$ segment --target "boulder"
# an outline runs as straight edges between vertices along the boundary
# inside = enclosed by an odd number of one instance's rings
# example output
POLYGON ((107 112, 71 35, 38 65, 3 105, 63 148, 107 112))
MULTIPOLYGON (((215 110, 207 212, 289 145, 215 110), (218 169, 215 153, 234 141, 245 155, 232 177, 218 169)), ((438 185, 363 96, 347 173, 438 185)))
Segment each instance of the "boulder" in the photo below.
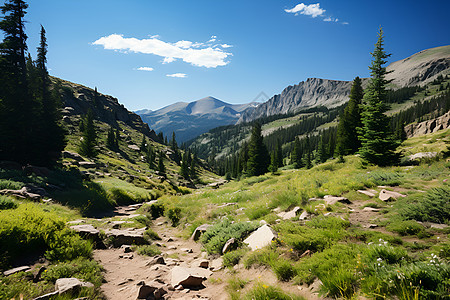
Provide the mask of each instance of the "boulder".
POLYGON ((83 287, 91 288, 95 286, 93 284, 88 282, 84 282, 76 278, 61 278, 56 280, 55 287, 55 291, 58 291, 59 294, 61 294, 69 292, 74 292, 78 291, 83 287))
POLYGON ((378 212, 381 210, 375 208, 369 207, 365 207, 364 206, 363 211, 378 212))
POLYGON ((171 285, 175 287, 181 285, 184 287, 201 287, 203 281, 209 278, 212 274, 212 272, 203 268, 188 268, 176 266, 171 270, 171 285))
POLYGON ((199 226, 198 226, 193 233, 191 237, 194 241, 197 241, 204 232, 206 232, 207 229, 213 225, 208 224, 204 224, 199 226))
POLYGON ((211 271, 217 271, 221 269, 222 269, 223 265, 223 258, 219 257, 219 258, 212 260, 210 267, 209 267, 211 271))
POLYGON ((346 198, 344 197, 338 197, 329 195, 325 195, 327 196, 324 196, 324 200, 327 205, 333 205, 337 203, 338 202, 345 204, 349 204, 353 203, 346 198))
POLYGON ((140 151, 140 150, 139 146, 132 144, 134 145, 128 145, 128 148, 132 150, 139 151, 140 151))
POLYGON ((78 165, 87 169, 90 168, 96 168, 97 166, 98 165, 94 162, 85 161, 82 161, 78 162, 78 165))
POLYGON ((29 187, 23 187, 19 190, 14 190, 6 189, 0 190, 0 195, 9 195, 20 198, 25 199, 30 199, 35 201, 39 201, 42 197, 40 194, 34 193, 31 191, 29 187))
POLYGON ((224 254, 230 251, 236 247, 237 242, 235 238, 232 238, 228 240, 225 244, 222 250, 222 254, 224 254))
POLYGON ((273 240, 278 237, 277 233, 270 227, 267 225, 263 225, 255 231, 248 237, 244 240, 244 243, 248 244, 251 249, 254 250, 259 249, 271 244, 272 240, 273 240))
POLYGON ((82 238, 89 239, 93 242, 96 249, 105 249, 106 247, 101 237, 100 236, 100 231, 90 224, 81 224, 79 225, 74 225, 70 226, 70 228, 78 233, 82 238))
POLYGON ((377 192, 374 190, 357 190, 357 192, 368 196, 371 197, 375 197, 377 192))
POLYGON ((119 248, 122 249, 124 253, 131 253, 132 251, 132 246, 130 245, 123 245, 119 248))
POLYGON ((78 153, 67 151, 63 151, 62 154, 63 158, 67 158, 72 159, 76 161, 84 161, 84 158, 80 155, 78 153))
POLYGON ((148 244, 148 241, 144 238, 143 231, 136 231, 129 229, 110 229, 105 231, 105 233, 107 237, 111 237, 113 240, 113 246, 115 247, 119 247, 123 245, 143 245, 148 244))
POLYGON ((301 215, 299 216, 299 220, 305 220, 311 218, 311 214, 306 211, 303 211, 301 215))
POLYGON ((290 211, 283 214, 282 216, 278 215, 280 217, 284 220, 288 220, 293 218, 297 216, 298 212, 302 209, 300 207, 296 206, 290 211))
POLYGON ((389 201, 393 199, 397 199, 401 197, 405 197, 407 196, 396 192, 390 191, 383 189, 382 189, 379 194, 379 199, 383 201, 389 201))
POLYGON ((439 154, 436 152, 421 152, 408 156, 409 160, 413 161, 416 160, 420 160, 426 158, 433 158, 437 156, 439 154))
POLYGON ((3 272, 4 276, 8 276, 19 272, 26 272, 31 270, 32 269, 28 266, 21 266, 3 272))

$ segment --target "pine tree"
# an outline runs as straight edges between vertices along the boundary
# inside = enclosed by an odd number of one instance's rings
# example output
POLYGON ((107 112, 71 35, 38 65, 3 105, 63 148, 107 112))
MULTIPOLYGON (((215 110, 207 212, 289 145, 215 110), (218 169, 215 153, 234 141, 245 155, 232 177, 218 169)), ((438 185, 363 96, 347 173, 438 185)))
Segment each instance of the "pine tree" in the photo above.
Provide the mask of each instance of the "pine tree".
POLYGON ((263 174, 267 172, 269 163, 269 157, 267 149, 263 142, 263 138, 261 134, 261 125, 256 122, 252 129, 251 137, 248 146, 248 154, 247 169, 246 171, 248 176, 258 176, 263 174))
POLYGON ((194 180, 198 178, 197 173, 198 158, 196 154, 194 153, 193 157, 191 161, 190 168, 190 172, 189 174, 191 178, 192 179, 194 180))
POLYGON ((93 113, 91 109, 89 109, 85 118, 83 122, 84 125, 84 129, 82 133, 83 140, 81 142, 79 148, 79 153, 82 155, 89 157, 94 157, 98 154, 95 148, 96 142, 97 137, 95 129, 93 113))
POLYGON ((155 158, 155 153, 151 144, 149 144, 147 145, 146 154, 146 159, 150 169, 153 169, 156 156, 155 158))
POLYGON ((163 151, 159 151, 158 160, 158 169, 159 175, 163 176, 164 178, 166 175, 166 169, 164 163, 164 155, 163 151))
POLYGON ((361 127, 361 118, 360 107, 364 94, 361 81, 359 77, 356 77, 353 82, 352 87, 350 93, 350 99, 344 111, 339 120, 337 135, 337 152, 339 156, 351 154, 356 152, 360 147, 361 143, 358 137, 357 130, 356 128, 361 127))
POLYGON ((142 138, 140 146, 140 150, 141 152, 145 152, 147 148, 147 142, 144 132, 142 135, 142 138))
POLYGON ((107 148, 108 148, 115 151, 117 150, 116 143, 116 135, 114 130, 112 126, 111 125, 108 131, 106 143, 107 148))
POLYGON ((190 165, 189 160, 188 158, 189 154, 186 150, 183 155, 183 157, 181 163, 180 174, 184 179, 189 180, 189 167, 190 165))
POLYGON ((383 47, 383 30, 380 28, 377 41, 374 52, 372 53, 373 59, 371 66, 369 68, 371 71, 371 77, 363 99, 361 118, 363 126, 359 128, 359 138, 362 144, 359 153, 363 160, 376 165, 384 166, 397 163, 400 155, 394 152, 400 143, 394 137, 390 129, 390 124, 389 117, 385 114, 388 109, 386 102, 386 86, 388 82, 385 78, 387 71, 383 66, 390 55, 386 54, 383 47))
POLYGON ((280 142, 280 140, 277 140, 276 154, 277 166, 279 167, 283 167, 283 157, 282 146, 280 142))
POLYGON ((301 144, 299 139, 297 137, 294 142, 294 149, 292 154, 291 157, 293 161, 294 165, 294 167, 298 169, 303 167, 304 166, 303 161, 303 152, 301 148, 301 144))
POLYGON ((327 155, 326 147, 323 141, 323 135, 321 135, 318 147, 318 161, 322 163, 324 163, 327 159, 328 158, 327 155))
POLYGON ((35 146, 36 138, 33 114, 34 110, 34 104, 28 87, 26 57, 27 47, 26 43, 27 37, 24 31, 25 25, 24 17, 28 6, 23 0, 6 0, 0 8, 3 16, 0 22, 0 30, 2 30, 4 39, 0 44, 0 134, 1 138, 0 149, 0 159, 18 161, 16 162, 26 163, 31 161, 33 152, 29 149, 35 146))
POLYGON ((271 155, 271 162, 269 168, 269 172, 270 170, 272 174, 275 174, 278 170, 279 166, 278 165, 278 161, 277 152, 272 152, 271 155))

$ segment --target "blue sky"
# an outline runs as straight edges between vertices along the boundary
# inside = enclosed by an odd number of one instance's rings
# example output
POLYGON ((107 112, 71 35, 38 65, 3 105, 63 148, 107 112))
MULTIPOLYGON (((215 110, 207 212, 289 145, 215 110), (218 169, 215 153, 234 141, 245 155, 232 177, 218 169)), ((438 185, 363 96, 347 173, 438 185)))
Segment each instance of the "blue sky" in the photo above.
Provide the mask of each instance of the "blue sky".
POLYGON ((413 0, 345 1, 330 0, 320 1, 265 0, 252 1, 184 0, 177 1, 125 0, 30 0, 26 17, 29 50, 34 55, 38 41, 40 23, 46 28, 49 47, 48 66, 52 75, 91 87, 97 86, 99 92, 112 95, 132 111, 143 108, 156 109, 178 101, 191 101, 210 96, 232 103, 250 102, 262 92, 270 96, 279 93, 286 87, 313 77, 351 81, 355 76, 367 77, 373 46, 376 41, 378 26, 384 26, 386 50, 392 53, 391 62, 404 58, 424 49, 450 44, 450 0, 417 1, 413 0))

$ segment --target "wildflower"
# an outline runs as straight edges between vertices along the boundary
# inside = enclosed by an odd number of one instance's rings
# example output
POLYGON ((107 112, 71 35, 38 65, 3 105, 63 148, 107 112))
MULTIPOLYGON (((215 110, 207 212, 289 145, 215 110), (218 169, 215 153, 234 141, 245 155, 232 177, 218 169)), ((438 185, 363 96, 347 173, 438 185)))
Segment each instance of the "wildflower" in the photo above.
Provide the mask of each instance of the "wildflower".
POLYGON ((268 287, 268 286, 264 284, 263 286, 266 290, 268 287))

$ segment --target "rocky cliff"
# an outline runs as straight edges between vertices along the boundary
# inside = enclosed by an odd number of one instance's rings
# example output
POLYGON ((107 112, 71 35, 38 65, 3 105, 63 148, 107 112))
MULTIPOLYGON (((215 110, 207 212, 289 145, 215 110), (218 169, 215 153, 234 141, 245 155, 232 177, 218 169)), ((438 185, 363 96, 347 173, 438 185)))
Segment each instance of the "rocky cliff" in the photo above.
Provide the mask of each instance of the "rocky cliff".
POLYGON ((433 133, 440 130, 450 128, 450 112, 447 113, 437 118, 419 123, 414 124, 410 124, 405 127, 405 131, 408 138, 424 135, 429 133, 433 133))
POLYGON ((99 93, 95 97, 95 90, 87 87, 52 77, 52 81, 55 87, 57 87, 61 95, 63 118, 67 120, 69 116, 77 115, 84 116, 90 108, 94 113, 95 118, 100 121, 114 126, 117 121, 121 121, 136 130, 143 133, 154 141, 158 141, 157 137, 154 131, 150 129, 148 125, 142 121, 141 117, 134 113, 129 111, 121 103, 120 105, 117 98, 99 93))
POLYGON ((262 117, 293 112, 306 108, 321 106, 325 106, 329 108, 338 106, 348 101, 349 92, 351 88, 352 82, 348 81, 342 81, 313 78, 308 78, 307 80, 296 85, 285 88, 282 93, 274 96, 267 101, 256 108, 249 111, 245 111, 241 116, 237 123, 245 123, 262 117))

